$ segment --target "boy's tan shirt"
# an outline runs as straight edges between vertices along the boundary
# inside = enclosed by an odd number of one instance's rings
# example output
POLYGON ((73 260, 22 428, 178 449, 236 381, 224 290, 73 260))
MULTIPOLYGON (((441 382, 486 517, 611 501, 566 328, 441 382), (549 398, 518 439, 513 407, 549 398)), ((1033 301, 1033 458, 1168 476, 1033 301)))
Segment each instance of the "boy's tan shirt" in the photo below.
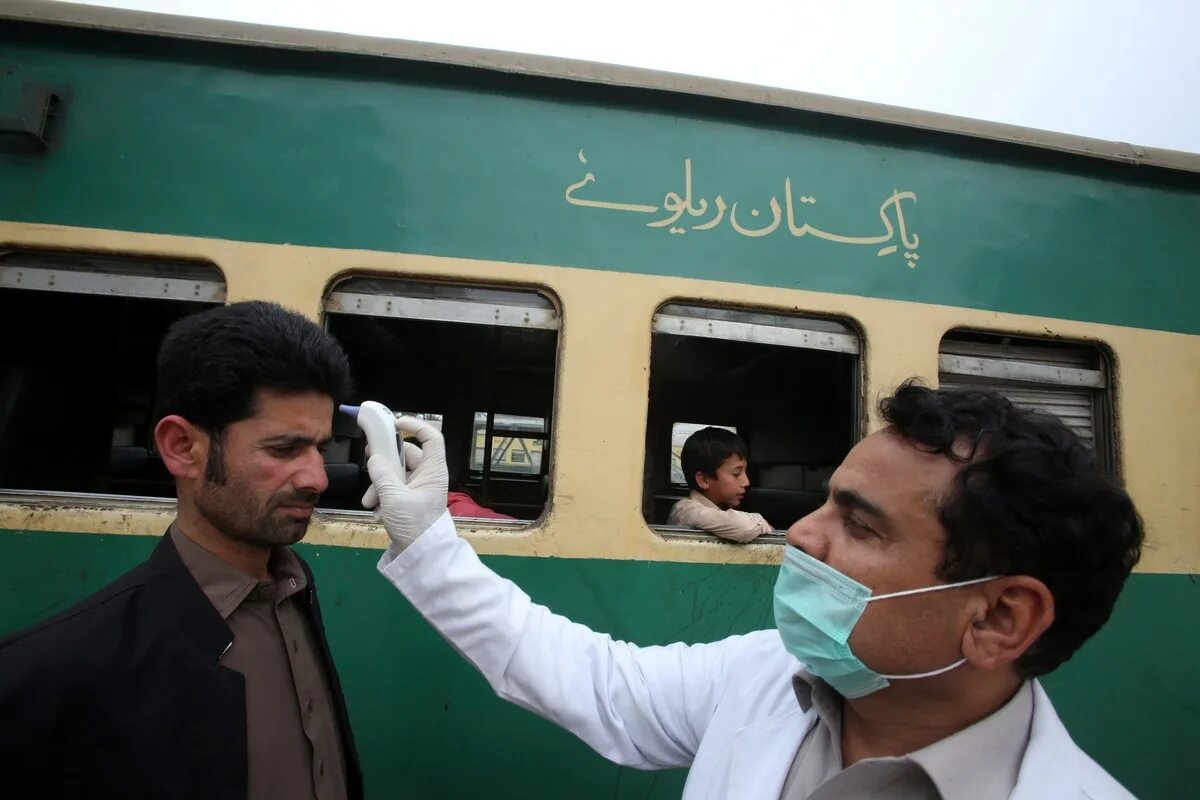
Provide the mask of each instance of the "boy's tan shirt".
POLYGON ((693 490, 688 497, 677 501, 672 508, 667 520, 667 524, 691 527, 711 533, 717 536, 741 543, 749 542, 765 533, 771 533, 773 528, 760 514, 740 511, 733 509, 722 510, 701 493, 693 490))

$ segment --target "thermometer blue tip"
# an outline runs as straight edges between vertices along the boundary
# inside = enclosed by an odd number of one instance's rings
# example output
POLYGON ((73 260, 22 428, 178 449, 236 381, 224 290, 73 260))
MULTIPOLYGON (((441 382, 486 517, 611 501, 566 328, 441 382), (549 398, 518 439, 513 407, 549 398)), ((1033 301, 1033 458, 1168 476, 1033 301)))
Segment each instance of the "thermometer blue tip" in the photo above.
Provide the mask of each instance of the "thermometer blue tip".
POLYGON ((343 413, 354 418, 357 418, 361 406, 347 405, 339 405, 338 410, 343 413))

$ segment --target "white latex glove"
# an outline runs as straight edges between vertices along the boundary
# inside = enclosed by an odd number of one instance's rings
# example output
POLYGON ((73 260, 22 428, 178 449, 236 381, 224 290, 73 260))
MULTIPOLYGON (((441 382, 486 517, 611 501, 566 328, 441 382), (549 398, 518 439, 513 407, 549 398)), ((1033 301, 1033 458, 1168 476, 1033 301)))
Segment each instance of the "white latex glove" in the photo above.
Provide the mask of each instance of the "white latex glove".
POLYGON ((447 508, 448 478, 443 437, 439 431, 425 421, 410 417, 397 417, 396 428, 402 434, 415 436, 420 444, 420 448, 403 442, 401 450, 408 474, 406 482, 389 461, 381 455, 370 455, 367 466, 372 483, 362 499, 363 506, 376 511, 395 547, 402 551, 443 515, 447 508))

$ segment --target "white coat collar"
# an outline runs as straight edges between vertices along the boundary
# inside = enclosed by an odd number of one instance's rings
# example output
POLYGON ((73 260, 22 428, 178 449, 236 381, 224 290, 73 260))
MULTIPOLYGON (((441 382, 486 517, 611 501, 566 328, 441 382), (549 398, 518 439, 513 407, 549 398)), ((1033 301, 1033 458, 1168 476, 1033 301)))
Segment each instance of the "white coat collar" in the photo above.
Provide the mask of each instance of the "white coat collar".
POLYGON ((1034 704, 1029 740, 1010 800, 1055 800, 1059 798, 1078 798, 1081 793, 1082 776, 1079 751, 1054 710, 1050 701, 1039 681, 1033 680, 1034 704))
POLYGON ((732 800, 756 800, 779 797, 795 755, 805 736, 818 718, 814 710, 801 711, 798 707, 791 711, 741 728, 735 735, 726 797, 732 800))

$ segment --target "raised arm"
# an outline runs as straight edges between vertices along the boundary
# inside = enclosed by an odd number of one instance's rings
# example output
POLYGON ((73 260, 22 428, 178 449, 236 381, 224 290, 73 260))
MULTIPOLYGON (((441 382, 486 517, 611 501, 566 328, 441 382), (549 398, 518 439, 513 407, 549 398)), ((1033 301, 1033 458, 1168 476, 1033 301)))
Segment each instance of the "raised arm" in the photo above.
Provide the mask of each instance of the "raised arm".
POLYGON ((736 660, 749 637, 735 637, 713 644, 638 648, 572 622, 531 601, 519 587, 488 569, 465 541, 459 538, 447 513, 402 554, 390 549, 380 561, 379 569, 454 648, 482 673, 498 695, 565 727, 610 761, 640 769, 689 766, 726 683, 726 670, 731 660, 736 660))
POLYGON ((735 637, 713 644, 638 648, 576 624, 534 603, 519 587, 488 569, 465 541, 459 538, 444 504, 435 519, 429 519, 445 498, 445 471, 440 434, 428 425, 403 418, 398 424, 422 443, 423 459, 407 453, 412 474, 405 484, 384 459, 373 455, 368 464, 375 491, 366 500, 378 498, 379 512, 394 543, 380 560, 379 569, 458 652, 480 671, 499 695, 570 730, 606 758, 624 765, 643 768, 682 767, 691 763, 724 688, 731 685, 726 674, 756 637, 735 637))

